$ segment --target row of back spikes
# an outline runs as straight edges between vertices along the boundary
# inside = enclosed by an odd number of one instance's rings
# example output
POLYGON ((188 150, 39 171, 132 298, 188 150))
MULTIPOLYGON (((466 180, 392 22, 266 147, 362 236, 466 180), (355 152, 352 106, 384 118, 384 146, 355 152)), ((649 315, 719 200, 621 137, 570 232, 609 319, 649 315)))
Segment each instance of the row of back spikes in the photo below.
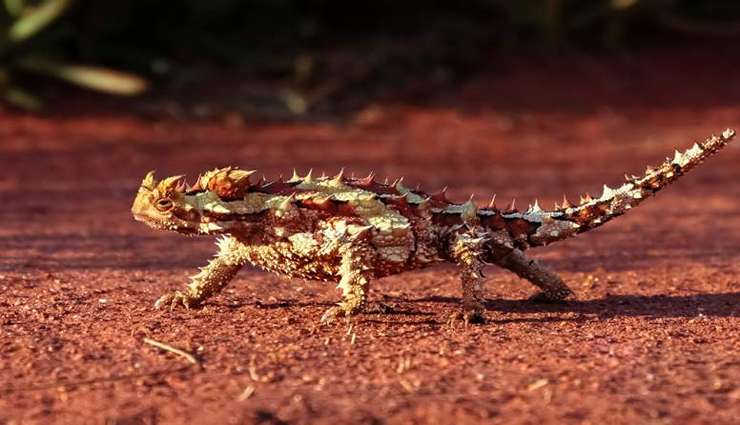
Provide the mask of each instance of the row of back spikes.
MULTIPOLYGON (((373 170, 365 177, 361 178, 357 178, 353 172, 349 178, 353 180, 360 186, 374 184, 376 175, 373 170)), ((407 190, 399 195, 405 198, 410 192, 402 185, 404 177, 397 178, 390 184, 387 176, 382 184, 395 188, 400 191, 407 190)), ((294 168, 292 176, 286 183, 310 182, 314 180, 312 175, 313 169, 309 169, 308 173, 302 178, 294 168)), ((428 196, 427 200, 434 200, 445 203, 452 204, 446 195, 448 188, 447 185, 440 190, 428 196)), ((339 173, 332 177, 331 181, 343 182, 345 171, 343 167, 339 173)), ((471 194, 470 199, 461 205, 471 208, 478 209, 473 202, 475 195, 471 194)), ((536 199, 534 205, 530 205, 527 212, 539 212, 543 211, 540 207, 536 199)), ((492 209, 496 209, 496 194, 494 194, 486 208, 492 209)), ((513 199, 505 211, 516 212, 516 199, 513 199)), ((571 206, 564 194, 563 208, 569 208, 571 206)), ((418 194, 422 190, 418 184, 413 191, 418 194)), ((328 178, 324 171, 319 178, 324 179, 328 178)), ((555 209, 562 208, 555 202, 555 209)), ((264 175, 262 181, 266 181, 264 175)), ((590 195, 585 196, 590 199, 590 195)), ((278 181, 282 180, 281 176, 278 181)), ((266 183, 271 184, 272 182, 266 183)))
MULTIPOLYGON (((184 181, 183 176, 175 176, 164 179, 159 185, 170 186, 174 184, 174 190, 181 192, 194 191, 207 189, 219 191, 213 186, 219 183, 227 183, 230 188, 243 182, 249 185, 248 178, 257 172, 253 170, 242 170, 236 167, 226 167, 207 172, 199 176, 195 185, 191 186, 184 181)), ((292 177, 284 182, 282 176, 273 181, 268 181, 264 175, 254 186, 264 188, 283 183, 288 184, 294 183, 315 181, 312 169, 302 178, 294 169, 292 177)), ((391 184, 387 177, 382 185, 395 188, 401 197, 405 197, 410 192, 402 185, 403 177, 395 179, 391 184)), ((349 177, 359 186, 375 184, 375 172, 370 172, 366 177, 358 178, 353 174, 349 177)), ((450 204, 454 203, 447 198, 446 194, 448 187, 444 188, 428 196, 427 199, 450 204)), ((571 208, 573 207, 564 194, 562 204, 554 203, 555 210, 571 208)), ((537 199, 534 204, 528 206, 526 213, 538 213, 543 211, 537 199)), ((344 182, 345 176, 344 168, 330 179, 339 183, 344 182)), ((514 198, 504 211, 516 212, 516 201, 514 198)), ((594 199, 587 193, 579 199, 581 204, 590 202, 594 199)), ((496 195, 494 194, 486 208, 496 209, 496 195)), ((613 189, 605 185, 602 198, 609 196, 613 193, 613 189)), ((474 195, 471 195, 468 201, 462 204, 472 208, 477 208, 473 203, 474 195)), ((628 182, 638 178, 636 175, 631 177, 624 175, 628 182)), ((323 172, 319 179, 327 179, 329 177, 323 172)), ((416 186, 415 192, 420 192, 420 187, 416 186)))

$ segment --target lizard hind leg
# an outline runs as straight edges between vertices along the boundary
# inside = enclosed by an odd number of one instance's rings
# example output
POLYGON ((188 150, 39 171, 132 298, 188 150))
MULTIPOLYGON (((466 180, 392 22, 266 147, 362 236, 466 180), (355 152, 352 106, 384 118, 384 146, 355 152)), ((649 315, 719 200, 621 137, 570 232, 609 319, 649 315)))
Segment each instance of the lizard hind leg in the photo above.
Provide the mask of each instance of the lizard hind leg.
POLYGON ((542 302, 559 302, 571 297, 574 293, 565 283, 563 279, 536 260, 530 259, 520 249, 512 249, 509 253, 495 260, 496 264, 513 272, 520 277, 525 279, 541 289, 541 292, 532 297, 532 300, 542 302))

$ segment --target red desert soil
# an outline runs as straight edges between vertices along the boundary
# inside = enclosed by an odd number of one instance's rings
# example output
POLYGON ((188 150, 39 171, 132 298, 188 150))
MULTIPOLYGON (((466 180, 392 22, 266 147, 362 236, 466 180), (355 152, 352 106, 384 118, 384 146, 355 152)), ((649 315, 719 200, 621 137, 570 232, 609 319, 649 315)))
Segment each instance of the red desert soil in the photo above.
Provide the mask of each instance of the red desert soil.
POLYGON ((492 193, 525 206, 537 197, 544 204, 620 182, 623 172, 638 173, 679 147, 740 122, 739 58, 720 52, 655 52, 619 59, 528 60, 497 67, 423 103, 374 104, 344 123, 250 123, 227 126, 217 120, 190 122, 145 118, 110 106, 82 105, 73 114, 59 110, 44 118, 6 112, 0 113, 0 337, 0 424, 310 423, 673 423, 737 424, 740 411, 740 143, 736 142, 700 168, 631 213, 594 232, 532 253, 561 273, 576 291, 579 299, 559 306, 528 302, 534 288, 509 273, 490 267, 487 325, 446 327, 446 316, 458 308, 459 285, 453 268, 444 266, 383 279, 374 286, 373 296, 396 307, 392 315, 360 315, 349 332, 345 325, 318 329, 317 320, 338 295, 333 285, 284 278, 247 268, 224 293, 195 311, 156 311, 151 307, 158 295, 181 285, 214 251, 212 241, 156 232, 132 220, 128 209, 144 172, 156 168, 161 175, 190 174, 228 163, 257 169, 272 177, 309 168, 406 177, 405 181, 432 190, 449 184, 452 197, 463 202, 472 191, 482 205, 492 193), (201 366, 142 342, 145 336, 196 354, 201 366))

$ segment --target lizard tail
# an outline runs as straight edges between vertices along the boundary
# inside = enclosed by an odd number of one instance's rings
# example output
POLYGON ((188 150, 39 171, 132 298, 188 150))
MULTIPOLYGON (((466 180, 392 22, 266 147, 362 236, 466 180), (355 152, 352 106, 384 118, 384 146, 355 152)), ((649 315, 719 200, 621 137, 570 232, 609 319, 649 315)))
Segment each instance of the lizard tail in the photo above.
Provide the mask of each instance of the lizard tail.
POLYGON ((583 197, 578 205, 572 206, 567 204, 550 211, 541 211, 542 223, 535 234, 529 237, 531 246, 544 245, 585 232, 600 226, 613 218, 623 214, 663 188, 672 183, 728 144, 735 135, 735 131, 728 128, 718 136, 713 135, 701 143, 696 143, 689 149, 683 152, 675 151, 673 158, 669 158, 656 168, 648 167, 643 177, 625 176, 626 182, 620 187, 613 189, 605 185, 602 194, 599 198, 583 197))

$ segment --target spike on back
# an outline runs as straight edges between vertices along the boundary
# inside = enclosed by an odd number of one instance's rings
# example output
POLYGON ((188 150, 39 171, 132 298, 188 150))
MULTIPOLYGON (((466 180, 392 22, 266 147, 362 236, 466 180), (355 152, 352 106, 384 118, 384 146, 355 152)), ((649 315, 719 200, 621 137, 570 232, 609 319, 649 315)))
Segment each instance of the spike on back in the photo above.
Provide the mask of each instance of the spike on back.
POLYGON ((494 209, 496 208, 495 203, 496 198, 496 194, 494 194, 488 206, 488 208, 494 209))
POLYGON ((534 203, 534 205, 530 205, 527 211, 527 212, 531 214, 531 213, 538 214, 542 212, 543 211, 539 205, 537 198, 534 203))
POLYGON ((461 217, 464 222, 469 222, 477 219, 478 209, 473 200, 472 194, 470 198, 466 203, 462 204, 462 212, 461 217))
POLYGON ((600 199, 607 199, 612 198, 616 195, 616 191, 605 184, 603 186, 603 191, 601 196, 600 199))
POLYGON ((572 207, 572 205, 567 198, 565 194, 563 196, 563 201, 561 207, 563 209, 567 209, 572 207))
POLYGON ((250 186, 249 177, 257 171, 242 170, 234 167, 224 167, 226 168, 217 169, 204 173, 198 180, 199 187, 216 193, 221 199, 228 200, 234 200, 243 198, 250 186))
POLYGON ((584 195, 580 197, 580 203, 582 204, 591 202, 593 199, 589 193, 585 193, 584 195))
POLYGON ((443 188, 438 192, 431 195, 430 196, 431 200, 440 202, 449 203, 449 201, 446 196, 446 192, 448 188, 446 186, 443 188))
POLYGON ((299 175, 297 173, 296 169, 294 168, 292 172, 292 176, 291 177, 287 182, 288 183, 296 183, 301 181, 301 179, 299 175))
POLYGON ((374 179, 375 175, 372 171, 366 177, 355 180, 355 184, 360 187, 368 187, 374 184, 375 183, 374 179))

